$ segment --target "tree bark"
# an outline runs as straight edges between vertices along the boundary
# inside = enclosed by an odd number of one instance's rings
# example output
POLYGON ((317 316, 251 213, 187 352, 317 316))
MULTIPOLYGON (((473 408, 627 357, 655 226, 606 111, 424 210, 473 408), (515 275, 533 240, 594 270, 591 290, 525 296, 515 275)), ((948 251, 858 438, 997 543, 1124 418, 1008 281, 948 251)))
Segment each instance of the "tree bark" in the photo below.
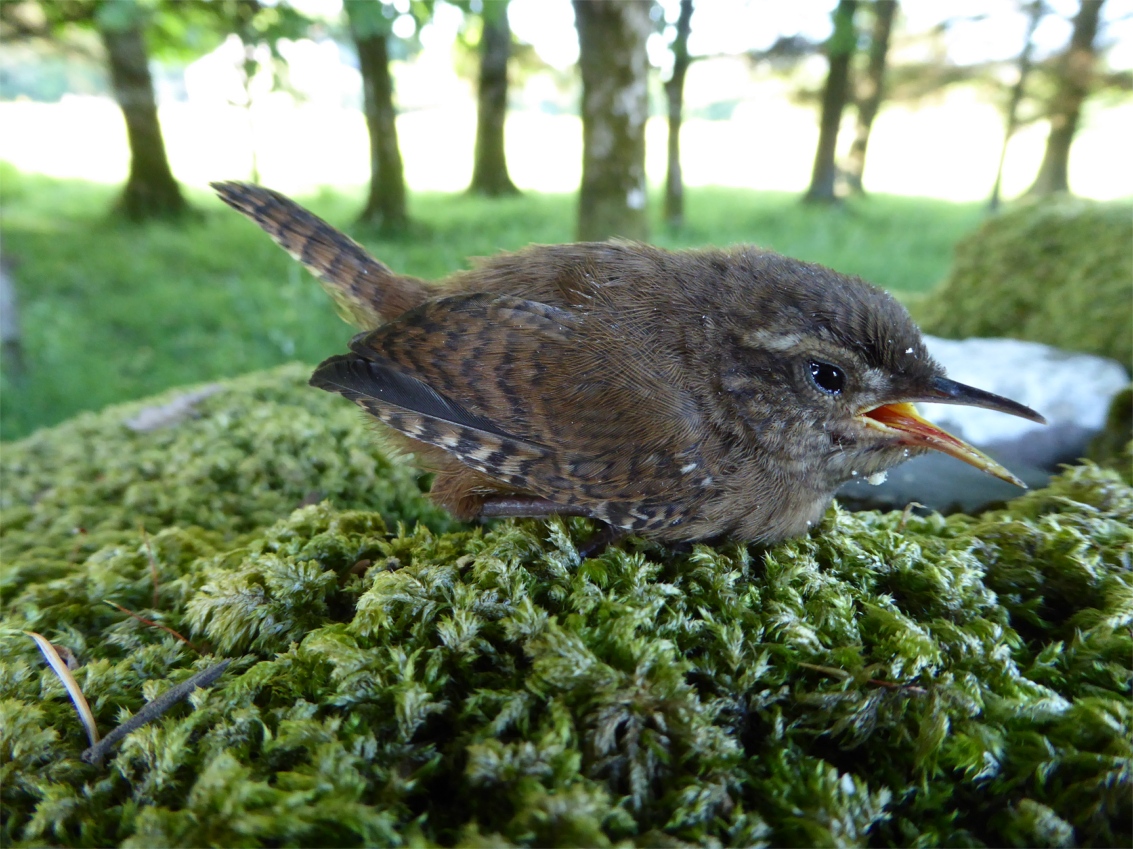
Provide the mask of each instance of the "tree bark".
POLYGON ((364 110, 370 141, 371 176, 368 198, 359 221, 384 233, 395 233, 404 231, 408 224, 404 170, 398 142, 392 80, 389 63, 388 36, 384 34, 360 35, 354 34, 364 89, 364 110))
POLYGON ((665 202, 665 219, 670 226, 680 227, 684 220, 684 191, 680 155, 680 134, 683 117, 683 91, 688 69, 691 63, 688 48, 688 42, 694 0, 681 0, 673 48, 674 64, 671 78, 665 84, 668 109, 668 139, 665 202))
POLYGON ((579 207, 578 238, 583 241, 600 240, 615 236, 641 240, 648 238, 645 172, 645 125, 648 112, 646 39, 652 30, 650 3, 639 0, 573 0, 580 47, 580 63, 582 78, 583 168, 579 207))
POLYGON ((1034 0, 1027 6, 1028 22, 1023 47, 1020 53, 1017 64, 1017 77, 1007 104, 1005 122, 1005 134, 999 157, 995 179, 988 203, 989 212, 996 212, 1000 206, 1002 177, 1008 145, 1018 126, 1018 109, 1025 91, 1025 87, 1032 65, 1033 37, 1043 13, 1043 0, 1034 0))
POLYGON ((15 285, 7 263, 4 259, 0 257, 0 364, 13 380, 22 378, 25 373, 25 366, 17 295, 15 285))
POLYGON ((869 54, 869 60, 858 103, 856 131, 850 150, 846 168, 848 185, 851 193, 862 193, 866 153, 873 122, 879 110, 884 94, 884 82, 891 31, 897 7, 897 0, 876 0, 871 7, 874 17, 869 54))
POLYGON ((111 81, 116 100, 123 113, 131 156, 129 177, 117 207, 131 220, 138 221, 154 217, 178 217, 188 209, 169 165, 157 112, 156 100, 141 23, 133 22, 121 29, 100 25, 99 32, 107 53, 111 81))
POLYGON ((505 3, 485 8, 480 48, 480 73, 478 87, 478 105, 474 163, 474 169, 469 191, 491 197, 515 194, 519 191, 509 176, 505 151, 505 125, 508 101, 508 64, 511 48, 511 34, 505 3))
POLYGON ((823 96, 820 124, 820 134, 813 167, 811 184, 804 199, 809 202, 832 203, 838 200, 835 191, 836 168, 835 159, 838 132, 849 89, 850 62, 856 46, 856 34, 853 19, 857 4, 856 0, 839 0, 834 16, 835 29, 827 45, 829 68, 823 96))
POLYGON ((1026 194, 1043 195, 1069 191, 1068 167, 1071 144, 1077 129, 1082 105, 1088 95, 1096 54, 1094 43, 1098 28, 1100 13, 1104 0, 1082 0, 1075 20, 1070 45, 1061 59, 1057 88, 1050 106, 1050 130, 1042 162, 1035 180, 1026 194))

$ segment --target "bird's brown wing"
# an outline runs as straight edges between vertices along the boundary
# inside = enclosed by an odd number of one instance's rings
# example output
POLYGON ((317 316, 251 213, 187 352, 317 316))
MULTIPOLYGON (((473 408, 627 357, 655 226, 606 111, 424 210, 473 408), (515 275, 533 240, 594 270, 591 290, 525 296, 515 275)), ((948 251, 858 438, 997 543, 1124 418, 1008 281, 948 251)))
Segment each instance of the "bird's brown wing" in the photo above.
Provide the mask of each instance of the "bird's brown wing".
POLYGON ((280 246, 318 278, 332 298, 342 319, 362 329, 371 329, 424 302, 430 293, 421 280, 396 274, 349 237, 283 195, 260 186, 237 182, 215 182, 210 184, 223 201, 257 224, 280 246))
MULTIPOLYGON (((442 449, 470 467, 513 488, 569 505, 615 502, 635 504, 673 494, 674 488, 699 485, 707 473, 699 453, 697 405, 672 376, 649 364, 657 359, 642 347, 641 331, 613 325, 599 316, 512 297, 478 293, 433 300, 373 332, 356 337, 351 346, 354 353, 326 361, 314 374, 312 384, 347 395, 397 431, 442 449)), ((641 526, 628 520, 614 524, 641 526)))

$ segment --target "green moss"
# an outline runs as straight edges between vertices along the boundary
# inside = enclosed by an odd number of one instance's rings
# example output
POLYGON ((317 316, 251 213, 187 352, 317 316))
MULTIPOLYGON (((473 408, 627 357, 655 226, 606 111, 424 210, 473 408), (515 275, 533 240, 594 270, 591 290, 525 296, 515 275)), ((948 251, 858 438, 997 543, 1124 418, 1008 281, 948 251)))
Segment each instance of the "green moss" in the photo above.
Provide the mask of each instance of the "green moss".
POLYGON ((290 514, 301 502, 325 499, 341 507, 363 507, 380 511, 388 523, 424 521, 440 531, 451 521, 423 497, 416 472, 389 460, 357 411, 306 385, 310 367, 292 365, 219 384, 222 390, 198 402, 189 416, 149 432, 137 433, 124 424, 142 410, 164 405, 187 393, 183 390, 81 416, 18 442, 6 444, 0 454, 0 556, 7 565, 0 588, 11 592, 26 580, 64 574, 69 565, 113 544, 137 544, 139 528, 152 534, 173 526, 202 528, 230 541, 290 514))
POLYGON ((1101 465, 1114 468, 1123 474, 1125 481, 1133 486, 1133 384, 1116 394, 1112 400, 1108 411, 1104 428, 1094 438, 1089 445, 1087 457, 1101 465))
POLYGON ((1091 466, 1071 468, 1047 487, 982 517, 831 512, 814 535, 766 549, 736 544, 673 551, 635 540, 582 562, 575 546, 594 530, 585 520, 507 521, 491 529, 447 527, 421 503, 414 476, 369 445, 369 430, 354 414, 299 388, 301 372, 287 370, 237 381, 200 406, 201 417, 163 432, 123 434, 120 409, 80 420, 6 451, 6 509, 30 511, 21 526, 5 533, 5 572, 20 576, 6 587, 0 638, 0 840, 5 845, 676 845, 679 841, 736 845, 1127 845, 1132 839, 1133 491, 1114 474, 1091 466), (102 769, 78 760, 86 740, 72 705, 24 629, 68 647, 81 664, 75 673, 104 731, 223 654, 235 660, 220 682, 129 737, 102 769), (235 441, 256 473, 213 488, 180 483, 177 460, 161 461, 175 491, 166 512, 142 512, 150 549, 119 502, 159 457, 226 456, 235 441), (87 536, 107 535, 81 551, 50 515, 79 509, 82 478, 98 482, 87 536), (328 458, 291 478, 270 470, 275 450, 293 458, 344 452, 362 470, 328 458), (105 439, 108 484, 79 445, 57 458, 47 446, 80 438, 90 452, 105 439), (183 633, 211 658, 103 602, 113 601, 183 633), (255 425, 276 436, 256 441, 254 426, 219 411, 255 411, 269 402, 280 407, 255 425), (335 499, 289 511, 314 480, 335 499), (332 445, 318 450, 297 431, 326 434, 340 426, 332 445), (46 491, 53 474, 70 480, 62 495, 46 491), (156 604, 149 552, 160 576, 156 604), (38 527, 45 544, 27 545, 38 527))
POLYGON ((933 293, 909 303, 915 317, 927 332, 951 338, 1008 336, 1111 357, 1128 365, 1133 363, 1133 275, 1133 224, 1128 203, 1103 204, 1067 197, 1024 203, 992 219, 957 246, 954 264, 948 277, 933 293))

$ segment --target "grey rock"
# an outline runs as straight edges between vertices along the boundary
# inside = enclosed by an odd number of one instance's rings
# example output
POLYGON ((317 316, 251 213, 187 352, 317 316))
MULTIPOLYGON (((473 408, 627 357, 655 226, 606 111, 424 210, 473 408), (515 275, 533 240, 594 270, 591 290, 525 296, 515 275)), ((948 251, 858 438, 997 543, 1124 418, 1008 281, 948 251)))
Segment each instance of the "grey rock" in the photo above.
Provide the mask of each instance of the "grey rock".
MULTIPOLYGON (((1042 344, 1006 339, 949 340, 926 336, 929 353, 946 368, 949 378, 1017 400, 1046 416, 1047 426, 992 411, 954 405, 919 404, 920 413, 928 420, 989 454, 1034 488, 1044 486, 1060 464, 1074 462, 1085 455, 1090 439, 1104 427, 1111 399, 1129 384, 1129 375, 1123 365, 1107 358, 1067 352, 1042 344)), ((1023 491, 948 456, 932 452, 889 471, 886 481, 876 486, 859 479, 848 483, 837 492, 840 505, 852 509, 902 509, 912 501, 942 513, 960 512, 974 513, 1000 505, 1023 491)))
MULTIPOLYGON (((975 514, 1000 505, 1022 494, 1024 490, 991 476, 952 457, 934 452, 915 458, 889 471, 883 484, 872 485, 863 480, 854 480, 844 485, 837 493, 838 503, 844 508, 854 510, 878 509, 883 510, 902 509, 911 503, 919 504, 926 511, 936 511, 947 515, 956 512, 975 514)), ((1031 488, 1040 488, 1050 480, 1051 472, 1016 462, 1009 468, 1031 488)))
POLYGON ((1047 418, 1047 426, 988 410, 951 405, 919 404, 922 414, 937 425, 989 453, 1008 466, 1025 465, 1054 471, 1060 463, 1072 462, 1083 456, 1091 437, 1103 428, 1111 399, 1130 382, 1126 367, 1114 360, 1086 354, 1073 353, 1037 343, 1006 339, 949 340, 926 336, 929 353, 943 365, 952 379, 1011 398, 1036 410, 1047 418))

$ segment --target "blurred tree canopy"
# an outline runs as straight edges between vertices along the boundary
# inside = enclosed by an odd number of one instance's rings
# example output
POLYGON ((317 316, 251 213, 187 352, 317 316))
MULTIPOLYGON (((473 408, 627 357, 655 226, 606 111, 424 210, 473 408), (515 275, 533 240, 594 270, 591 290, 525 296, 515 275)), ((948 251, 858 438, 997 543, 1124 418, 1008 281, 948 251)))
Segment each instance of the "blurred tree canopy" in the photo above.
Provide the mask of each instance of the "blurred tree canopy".
MULTIPOLYGON (((43 40, 64 51, 87 48, 81 33, 94 30, 100 38, 112 91, 124 117, 131 154, 129 177, 116 206, 133 222, 158 217, 178 217, 189 209, 167 159, 150 66, 154 56, 169 61, 187 61, 216 48, 229 34, 238 37, 245 47, 244 70, 247 107, 252 102, 248 84, 260 66, 255 47, 266 44, 277 70, 283 63, 276 47, 280 39, 302 37, 307 31, 310 21, 284 2, 270 7, 255 0, 25 0, 21 2, 0 4, 0 22, 5 40, 43 40)), ((257 172, 253 147, 251 169, 254 180, 257 172)))
MULTIPOLYGON (((370 185, 360 220, 382 232, 401 232, 408 222, 406 182, 398 138, 394 61, 414 54, 422 45, 394 24, 411 18, 418 33, 429 24, 438 5, 457 9, 464 20, 453 58, 459 72, 476 83, 477 117, 469 191, 490 196, 516 193, 505 153, 504 129, 514 82, 547 65, 512 35, 508 0, 361 0, 346 3, 339 21, 315 21, 284 0, 11 0, 0 4, 0 39, 12 50, 0 63, 0 95, 57 98, 67 90, 112 92, 123 113, 132 163, 118 206, 132 219, 179 214, 187 209, 167 157, 156 105, 153 65, 182 66, 235 39, 240 44, 251 178, 258 179, 258 148, 253 111, 253 78, 269 78, 272 89, 288 89, 288 71, 281 43, 327 35, 356 49, 370 146, 370 185), (35 80, 20 68, 35 61, 43 72, 35 80), (105 77, 92 73, 93 61, 103 66, 105 77), (77 58, 70 67, 60 56, 77 58)), ((982 10, 958 9, 928 29, 911 30, 898 0, 840 0, 831 12, 832 34, 825 40, 778 32, 769 47, 746 51, 752 67, 795 82, 798 99, 816 104, 819 131, 807 200, 829 202, 865 187, 868 143, 874 120, 889 104, 912 105, 961 84, 975 87, 1004 110, 1004 140, 995 186, 989 187, 993 206, 998 203, 1007 142, 1019 128, 1041 121, 1050 123, 1046 152, 1030 192, 1067 191, 1069 153, 1086 99, 1102 91, 1126 93, 1133 90, 1133 73, 1107 68, 1104 0, 1079 0, 1065 48, 1036 50, 1034 33, 1068 11, 1040 0, 1015 0, 982 10), (1009 13, 1027 19, 1026 31, 1013 55, 961 61, 949 55, 950 37, 961 28, 1002 19, 1009 13), (846 108, 856 111, 853 139, 843 159, 838 134, 846 108), (812 81, 807 60, 821 51, 828 58, 827 72, 820 88, 812 81)), ((686 78, 692 63, 714 57, 689 50, 699 17, 691 0, 672 0, 664 5, 628 0, 573 4, 581 52, 577 69, 558 76, 580 82, 584 156, 580 192, 579 238, 614 234, 645 236, 644 135, 636 119, 640 93, 653 91, 653 111, 664 110, 669 123, 664 218, 677 227, 684 219, 680 142, 686 78), (668 60, 646 43, 660 35, 668 45, 668 60), (663 83, 650 64, 664 68, 663 83)), ((730 111, 729 103, 698 105, 692 114, 730 111)))

